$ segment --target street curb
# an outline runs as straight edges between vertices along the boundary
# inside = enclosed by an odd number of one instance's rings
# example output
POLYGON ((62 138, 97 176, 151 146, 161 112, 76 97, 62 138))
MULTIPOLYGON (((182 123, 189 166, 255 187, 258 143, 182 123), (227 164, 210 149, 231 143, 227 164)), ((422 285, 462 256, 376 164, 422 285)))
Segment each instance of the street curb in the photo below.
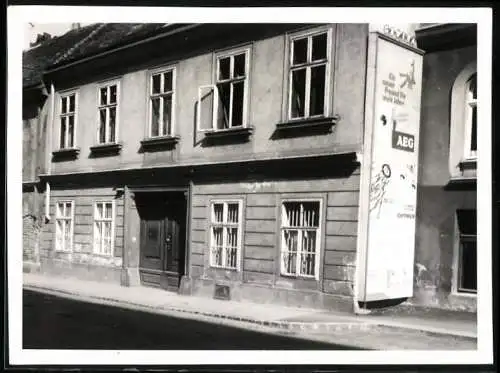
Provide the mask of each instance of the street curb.
POLYGON ((63 296, 68 295, 81 298, 92 299, 109 302, 119 305, 127 305, 155 311, 170 311, 180 313, 209 317, 221 320, 227 320, 247 323, 263 327, 274 328, 282 331, 295 332, 326 333, 330 332, 355 331, 391 330, 405 332, 417 332, 432 336, 451 337, 471 341, 477 341, 477 337, 455 333, 446 333, 435 330, 425 330, 397 325, 391 325, 380 323, 373 321, 351 322, 295 322, 279 320, 275 321, 271 320, 262 320, 225 314, 174 307, 167 306, 163 305, 159 306, 153 306, 147 304, 94 295, 88 295, 80 294, 66 290, 52 288, 31 284, 23 284, 23 289, 39 292, 50 293, 54 295, 58 294, 63 296))

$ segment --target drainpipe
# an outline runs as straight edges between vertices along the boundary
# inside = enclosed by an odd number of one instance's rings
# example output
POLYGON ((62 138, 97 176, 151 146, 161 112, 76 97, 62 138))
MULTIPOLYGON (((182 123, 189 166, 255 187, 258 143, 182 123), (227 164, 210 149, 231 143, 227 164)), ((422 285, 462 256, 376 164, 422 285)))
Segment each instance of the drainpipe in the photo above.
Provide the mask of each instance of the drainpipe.
MULTIPOLYGON (((49 122, 47 126, 47 153, 46 157, 47 163, 47 174, 50 175, 51 171, 52 163, 50 159, 50 155, 52 148, 52 130, 54 122, 55 100, 55 90, 54 85, 55 84, 51 83, 50 88, 50 93, 49 122)), ((49 222, 51 218, 50 215, 50 184, 47 180, 45 187, 46 192, 45 195, 45 218, 46 222, 49 222)))

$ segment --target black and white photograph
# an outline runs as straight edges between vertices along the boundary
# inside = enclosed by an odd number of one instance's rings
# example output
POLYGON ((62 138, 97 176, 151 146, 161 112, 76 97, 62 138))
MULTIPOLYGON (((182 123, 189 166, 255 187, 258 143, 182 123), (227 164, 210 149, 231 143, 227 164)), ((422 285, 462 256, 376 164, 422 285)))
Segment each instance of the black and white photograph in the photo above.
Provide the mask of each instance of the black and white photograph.
POLYGON ((13 364, 260 364, 492 363, 491 132, 491 8, 451 8, 443 12, 422 8, 302 8, 245 9, 183 8, 15 6, 8 9, 9 53, 8 127, 7 132, 8 186, 9 355, 13 364))

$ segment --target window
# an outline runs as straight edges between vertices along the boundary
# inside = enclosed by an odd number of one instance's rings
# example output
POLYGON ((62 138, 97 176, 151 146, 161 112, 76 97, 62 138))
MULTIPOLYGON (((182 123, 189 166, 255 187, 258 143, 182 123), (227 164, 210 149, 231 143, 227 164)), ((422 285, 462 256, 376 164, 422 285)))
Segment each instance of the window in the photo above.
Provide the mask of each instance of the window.
POLYGON ((318 278, 319 272, 320 229, 320 201, 287 201, 282 203, 281 234, 281 272, 283 275, 292 276, 311 277, 318 278))
POLYGON ((303 119, 311 117, 327 116, 328 97, 329 85, 328 85, 330 65, 330 31, 325 30, 320 32, 311 33, 307 35, 303 34, 290 38, 290 55, 288 105, 288 119, 292 120, 297 119, 303 119))
POLYGON ((61 95, 60 102, 60 148, 63 149, 73 148, 75 144, 76 111, 76 100, 77 96, 76 93, 71 93, 69 94, 61 95))
POLYGON ((249 66, 249 49, 244 49, 225 54, 216 57, 215 85, 202 86, 199 88, 198 113, 198 131, 211 130, 215 131, 246 127, 248 92, 249 66))
POLYGON ((72 251, 73 243, 73 227, 74 207, 73 201, 62 201, 57 203, 56 208, 56 251, 63 251, 68 252, 72 251))
POLYGON ((477 151, 477 75, 475 72, 469 79, 466 84, 465 107, 466 111, 465 118, 466 123, 465 124, 465 159, 472 159, 476 157, 477 151))
POLYGON ((241 229, 242 223, 241 212, 241 201, 223 201, 211 203, 211 222, 210 233, 211 237, 210 250, 210 260, 211 266, 229 269, 237 269, 239 266, 239 257, 241 249, 241 229))
POLYGON ((98 109, 99 115, 98 138, 98 143, 101 144, 115 143, 117 136, 117 123, 118 91, 118 84, 116 83, 101 86, 98 91, 98 102, 99 104, 98 109))
POLYGON ((101 255, 111 256, 113 252, 114 238, 114 202, 96 202, 94 208, 94 253, 101 255))
POLYGON ((150 137, 155 137, 168 136, 173 134, 173 114, 174 98, 175 76, 175 69, 171 69, 165 71, 152 74, 150 80, 150 113, 149 117, 150 127, 150 137))
POLYGON ((459 234, 458 253, 458 259, 457 284, 456 289, 458 293, 477 293, 477 261, 476 210, 459 210, 457 213, 459 234))

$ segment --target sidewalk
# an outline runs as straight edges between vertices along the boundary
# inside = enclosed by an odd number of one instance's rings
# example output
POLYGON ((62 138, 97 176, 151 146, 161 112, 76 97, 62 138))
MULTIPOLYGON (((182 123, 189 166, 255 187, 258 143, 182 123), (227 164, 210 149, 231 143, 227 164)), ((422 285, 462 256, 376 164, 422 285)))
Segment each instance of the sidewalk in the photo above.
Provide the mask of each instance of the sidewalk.
POLYGON ((425 333, 445 337, 456 337, 476 342, 477 332, 475 315, 461 313, 454 317, 453 312, 429 312, 413 315, 406 314, 396 315, 368 315, 358 316, 353 314, 313 309, 294 308, 275 305, 219 300, 190 296, 186 296, 158 289, 143 287, 123 287, 117 284, 100 283, 69 278, 50 276, 32 273, 23 273, 23 284, 25 289, 49 292, 57 295, 79 297, 91 302, 102 301, 119 305, 144 308, 155 311, 168 312, 181 312, 187 315, 207 317, 249 323, 260 327, 275 328, 289 332, 306 333, 327 333, 347 331, 357 332, 389 329, 394 331, 418 334, 425 333))

